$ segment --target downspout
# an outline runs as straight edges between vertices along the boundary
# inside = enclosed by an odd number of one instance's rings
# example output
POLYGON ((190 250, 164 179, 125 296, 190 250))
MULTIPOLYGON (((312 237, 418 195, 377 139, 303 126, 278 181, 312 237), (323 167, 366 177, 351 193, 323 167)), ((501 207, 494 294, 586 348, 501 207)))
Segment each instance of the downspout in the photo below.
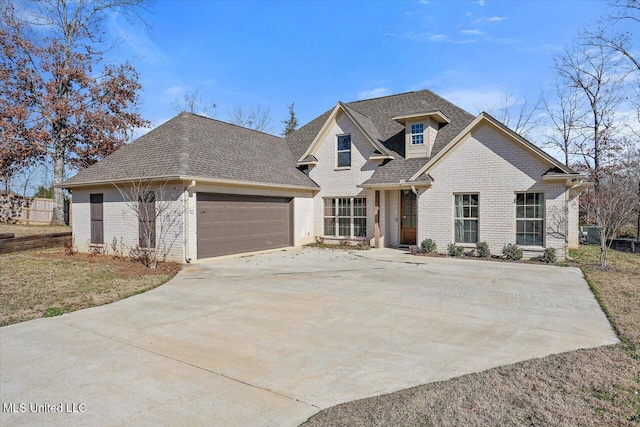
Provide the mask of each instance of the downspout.
POLYGON ((565 200, 564 213, 565 211, 564 219, 565 225, 564 223, 565 228, 564 245, 564 250, 565 260, 574 261, 569 254, 569 234, 570 230, 569 227, 570 223, 569 222, 569 218, 570 209, 569 207, 571 186, 565 186, 565 200))
POLYGON ((184 207, 184 233, 183 231, 184 239, 184 249, 185 263, 191 263, 191 258, 189 255, 189 234, 190 230, 189 223, 189 190, 196 185, 196 181, 192 180, 190 184, 186 187, 183 195, 184 207))
POLYGON ((417 196, 418 196, 418 192, 415 186, 413 184, 411 187, 412 192, 417 196))

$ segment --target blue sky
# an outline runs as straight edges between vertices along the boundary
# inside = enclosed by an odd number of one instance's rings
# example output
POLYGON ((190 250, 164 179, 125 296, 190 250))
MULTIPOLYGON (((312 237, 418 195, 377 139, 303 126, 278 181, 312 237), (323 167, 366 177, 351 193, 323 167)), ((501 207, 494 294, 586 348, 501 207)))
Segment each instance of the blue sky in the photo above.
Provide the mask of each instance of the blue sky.
POLYGON ((110 23, 110 30, 126 39, 114 53, 119 61, 128 57, 139 71, 143 88, 141 112, 155 127, 175 115, 170 103, 187 92, 195 90, 218 105, 214 117, 227 121, 230 109, 236 104, 248 109, 258 104, 271 109, 273 133, 279 133, 287 113, 287 105, 293 102, 301 125, 340 102, 428 88, 474 113, 500 101, 505 91, 534 100, 553 78, 551 67, 552 56, 562 50, 582 28, 595 28, 598 17, 608 10, 605 3, 593 1, 486 1, 346 2, 249 2, 159 1, 147 17, 154 27, 146 32, 140 25, 132 26, 116 16, 110 23))

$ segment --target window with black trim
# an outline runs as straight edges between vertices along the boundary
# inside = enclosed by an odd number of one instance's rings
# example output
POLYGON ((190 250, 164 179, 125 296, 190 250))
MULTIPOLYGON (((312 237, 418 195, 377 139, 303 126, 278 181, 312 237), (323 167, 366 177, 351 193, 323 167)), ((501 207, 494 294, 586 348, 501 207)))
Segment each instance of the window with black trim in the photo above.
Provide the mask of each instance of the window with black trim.
POLYGON ((90 242, 92 244, 104 244, 103 217, 103 194, 90 194, 90 242))
POLYGON ((454 197, 455 202, 454 225, 456 243, 478 243, 478 226, 479 204, 479 194, 456 194, 454 197))
POLYGON ((324 235, 331 237, 344 237, 348 238, 359 237, 366 237, 366 230, 367 226, 366 219, 367 214, 366 207, 366 198, 324 198, 324 235))
POLYGON ((156 203, 154 191, 149 191, 140 195, 138 199, 139 240, 139 248, 156 248, 156 203))
POLYGON ((347 135, 341 135, 337 136, 337 167, 341 168, 344 167, 351 167, 351 137, 348 133, 347 135))
POLYGON ((544 246, 544 232, 545 202, 544 193, 516 193, 516 244, 526 246, 544 246))

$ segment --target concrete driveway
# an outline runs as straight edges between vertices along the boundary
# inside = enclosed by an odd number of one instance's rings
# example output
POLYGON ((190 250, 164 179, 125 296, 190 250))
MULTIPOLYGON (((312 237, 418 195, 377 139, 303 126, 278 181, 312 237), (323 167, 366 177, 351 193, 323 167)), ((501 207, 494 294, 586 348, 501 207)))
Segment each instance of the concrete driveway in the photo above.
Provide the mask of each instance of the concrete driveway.
POLYGON ((67 425, 295 425, 327 406, 545 355, 618 342, 578 269, 481 261, 415 257, 388 248, 350 254, 342 251, 303 249, 190 265, 170 282, 150 292, 112 304, 52 318, 36 320, 0 328, 0 399, 3 406, 0 422, 3 426, 32 424, 67 425), (64 413, 30 413, 29 404, 50 405, 64 413), (26 412, 7 412, 10 404, 26 404, 26 412))

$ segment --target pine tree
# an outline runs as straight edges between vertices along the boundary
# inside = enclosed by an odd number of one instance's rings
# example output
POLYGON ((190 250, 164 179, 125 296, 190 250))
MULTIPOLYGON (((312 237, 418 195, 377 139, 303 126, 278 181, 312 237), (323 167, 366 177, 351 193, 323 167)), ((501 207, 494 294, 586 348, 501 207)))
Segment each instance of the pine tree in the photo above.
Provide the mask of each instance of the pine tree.
POLYGON ((281 121, 285 126, 282 132, 282 136, 286 136, 285 137, 295 131, 298 125, 298 121, 295 114, 294 107, 294 102, 288 106, 289 110, 289 116, 288 120, 281 121))

